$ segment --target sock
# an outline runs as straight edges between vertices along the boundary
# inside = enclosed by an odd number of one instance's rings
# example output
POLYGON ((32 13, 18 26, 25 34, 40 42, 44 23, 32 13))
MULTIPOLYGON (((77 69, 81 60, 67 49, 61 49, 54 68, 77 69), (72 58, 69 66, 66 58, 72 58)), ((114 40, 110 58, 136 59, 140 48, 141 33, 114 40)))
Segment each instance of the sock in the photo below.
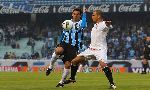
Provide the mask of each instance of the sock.
POLYGON ((114 84, 113 80, 112 73, 109 67, 104 67, 103 70, 106 76, 109 81, 110 84, 114 84))
POLYGON ((78 69, 78 66, 76 66, 72 65, 71 68, 71 77, 70 78, 74 80, 75 80, 76 73, 78 69))
POLYGON ((83 66, 85 67, 85 73, 88 73, 89 72, 88 65, 83 66))
POLYGON ((64 80, 66 80, 66 79, 70 72, 70 69, 65 69, 65 67, 62 75, 62 78, 59 83, 63 84, 64 80))
POLYGON ((52 55, 52 57, 50 61, 50 64, 49 69, 53 69, 54 65, 55 61, 56 62, 58 54, 57 56, 55 53, 55 51, 52 55))
POLYGON ((80 64, 78 68, 77 72, 81 72, 82 66, 82 64, 80 64))
POLYGON ((147 67, 148 69, 148 64, 143 64, 144 71, 146 74, 147 67))

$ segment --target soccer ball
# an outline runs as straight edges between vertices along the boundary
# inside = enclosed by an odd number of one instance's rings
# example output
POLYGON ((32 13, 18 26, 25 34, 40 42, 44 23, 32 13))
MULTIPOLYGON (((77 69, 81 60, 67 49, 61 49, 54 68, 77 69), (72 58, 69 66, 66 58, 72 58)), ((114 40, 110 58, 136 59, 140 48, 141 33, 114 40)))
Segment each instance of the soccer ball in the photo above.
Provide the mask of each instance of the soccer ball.
POLYGON ((73 22, 70 20, 65 20, 62 24, 62 28, 65 30, 71 30, 73 26, 73 22))

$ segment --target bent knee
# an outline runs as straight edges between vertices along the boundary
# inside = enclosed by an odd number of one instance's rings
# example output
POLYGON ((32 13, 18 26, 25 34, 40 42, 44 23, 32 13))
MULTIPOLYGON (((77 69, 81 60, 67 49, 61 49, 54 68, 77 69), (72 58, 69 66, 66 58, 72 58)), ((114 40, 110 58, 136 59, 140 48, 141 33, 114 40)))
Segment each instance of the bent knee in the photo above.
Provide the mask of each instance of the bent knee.
POLYGON ((76 60, 77 59, 74 59, 71 61, 72 65, 77 65, 76 60))
POLYGON ((70 69, 71 65, 71 62, 67 61, 65 63, 65 67, 66 69, 70 69))
POLYGON ((99 63, 102 69, 103 68, 107 66, 107 65, 108 64, 102 61, 104 60, 100 60, 99 63))
POLYGON ((61 47, 57 47, 55 50, 56 55, 61 55, 63 53, 64 49, 61 47))
POLYGON ((85 57, 81 56, 78 56, 72 60, 71 63, 74 65, 78 65, 78 64, 83 62, 84 60, 85 62, 85 57))

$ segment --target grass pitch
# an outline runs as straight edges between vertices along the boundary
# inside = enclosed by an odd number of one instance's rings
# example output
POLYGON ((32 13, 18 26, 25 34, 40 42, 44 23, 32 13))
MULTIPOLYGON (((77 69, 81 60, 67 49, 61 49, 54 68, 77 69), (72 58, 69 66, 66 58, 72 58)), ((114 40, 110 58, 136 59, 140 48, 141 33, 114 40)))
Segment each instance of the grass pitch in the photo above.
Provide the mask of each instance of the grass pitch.
MULTIPOLYGON (((66 85, 63 88, 59 87, 55 87, 58 83, 61 78, 61 73, 52 73, 48 76, 45 76, 45 72, 34 73, 30 72, 0 72, 0 90, 108 90, 109 84, 104 74, 102 73, 78 73, 77 76, 77 82, 66 85)), ((113 73, 115 84, 116 82, 117 88, 116 90, 150 90, 150 74, 145 75, 130 73, 113 73)))

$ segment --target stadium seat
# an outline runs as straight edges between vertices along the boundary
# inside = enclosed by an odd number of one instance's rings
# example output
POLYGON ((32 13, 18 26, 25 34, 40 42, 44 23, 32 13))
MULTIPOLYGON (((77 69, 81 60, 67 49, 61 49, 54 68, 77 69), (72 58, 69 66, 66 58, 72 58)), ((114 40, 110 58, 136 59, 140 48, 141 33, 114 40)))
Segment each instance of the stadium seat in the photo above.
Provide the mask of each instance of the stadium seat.
POLYGON ((95 4, 99 4, 103 2, 104 3, 115 4, 130 3, 142 3, 145 1, 143 0, 102 0, 104 1, 100 0, 92 0, 94 1, 88 0, 0 0, 0 2, 7 2, 11 3, 9 2, 16 3, 23 3, 27 2, 31 4, 35 4, 48 5, 62 5, 63 4, 68 5, 72 4, 70 5, 75 4, 92 4, 90 3, 95 4))

